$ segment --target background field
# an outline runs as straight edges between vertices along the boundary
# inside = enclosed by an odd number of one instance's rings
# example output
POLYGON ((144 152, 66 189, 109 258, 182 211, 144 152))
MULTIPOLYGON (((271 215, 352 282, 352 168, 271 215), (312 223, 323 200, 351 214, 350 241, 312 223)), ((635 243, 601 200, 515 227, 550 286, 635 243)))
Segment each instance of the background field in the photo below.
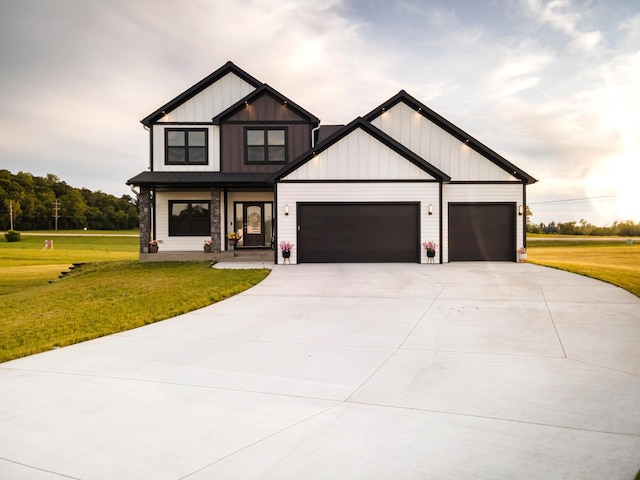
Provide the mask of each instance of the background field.
POLYGON ((578 237, 562 238, 542 238, 528 242, 528 261, 536 264, 553 267, 599 279, 613 284, 622 287, 640 297, 640 243, 636 241, 629 245, 626 238, 607 238, 603 239, 578 237))
POLYGON ((49 280, 56 279, 62 270, 66 270, 74 262, 95 262, 129 260, 137 260, 138 242, 137 235, 131 237, 131 232, 121 233, 117 235, 90 235, 86 232, 82 232, 82 236, 67 233, 63 235, 39 234, 21 234, 22 241, 9 243, 0 238, 0 295, 20 291, 31 286, 47 284, 49 280), (53 239, 53 251, 42 251, 45 239, 53 239))

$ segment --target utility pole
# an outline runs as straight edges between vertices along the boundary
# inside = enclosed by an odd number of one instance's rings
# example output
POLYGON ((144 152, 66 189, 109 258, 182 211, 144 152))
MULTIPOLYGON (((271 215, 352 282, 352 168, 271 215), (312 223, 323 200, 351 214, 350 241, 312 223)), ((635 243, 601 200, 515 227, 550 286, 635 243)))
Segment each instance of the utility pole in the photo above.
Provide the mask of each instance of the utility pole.
POLYGON ((55 220, 55 230, 57 233, 58 228, 59 208, 60 205, 58 200, 56 199, 54 202, 54 214, 53 216, 55 220))
POLYGON ((12 230, 14 229, 13 220, 13 214, 12 205, 12 201, 10 201, 10 229, 12 230))

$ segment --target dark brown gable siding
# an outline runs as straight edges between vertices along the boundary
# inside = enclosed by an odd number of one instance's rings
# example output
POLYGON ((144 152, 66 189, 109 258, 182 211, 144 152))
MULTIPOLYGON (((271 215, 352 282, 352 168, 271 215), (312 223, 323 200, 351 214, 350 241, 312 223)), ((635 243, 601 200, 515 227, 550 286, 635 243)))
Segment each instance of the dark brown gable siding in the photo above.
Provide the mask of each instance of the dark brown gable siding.
POLYGON ((281 101, 268 94, 264 94, 243 108, 220 123, 221 133, 221 167, 223 172, 231 172, 272 173, 282 169, 283 163, 267 164, 255 164, 249 165, 245 163, 245 152, 244 135, 245 127, 273 128, 287 128, 287 162, 292 161, 310 148, 312 124, 307 119, 302 117, 290 109, 281 101))
POLYGON ((283 123, 261 123, 221 124, 221 136, 222 140, 221 151, 221 161, 222 171, 228 173, 233 172, 272 173, 282 169, 283 163, 271 164, 246 165, 245 160, 244 130, 246 126, 266 128, 272 127, 279 128, 285 127, 287 131, 287 161, 291 162, 310 148, 311 125, 302 123, 289 124, 283 123))
POLYGON ((224 122, 248 122, 263 121, 286 122, 305 122, 309 121, 290 109, 278 99, 275 98, 268 94, 264 94, 250 103, 247 107, 243 108, 235 114, 225 119, 224 122))

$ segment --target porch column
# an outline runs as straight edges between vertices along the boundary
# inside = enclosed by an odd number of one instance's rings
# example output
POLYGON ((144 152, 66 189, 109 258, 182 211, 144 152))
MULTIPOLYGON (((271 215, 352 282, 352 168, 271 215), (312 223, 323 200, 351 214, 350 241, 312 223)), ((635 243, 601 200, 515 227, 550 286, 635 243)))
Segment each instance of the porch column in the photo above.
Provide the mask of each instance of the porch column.
POLYGON ((140 186, 140 193, 138 197, 139 225, 140 233, 139 237, 140 245, 140 253, 148 253, 149 249, 149 243, 151 240, 151 198, 150 194, 151 190, 149 186, 140 186))
POLYGON ((211 200, 210 215, 212 252, 221 252, 221 222, 220 187, 211 187, 211 200))

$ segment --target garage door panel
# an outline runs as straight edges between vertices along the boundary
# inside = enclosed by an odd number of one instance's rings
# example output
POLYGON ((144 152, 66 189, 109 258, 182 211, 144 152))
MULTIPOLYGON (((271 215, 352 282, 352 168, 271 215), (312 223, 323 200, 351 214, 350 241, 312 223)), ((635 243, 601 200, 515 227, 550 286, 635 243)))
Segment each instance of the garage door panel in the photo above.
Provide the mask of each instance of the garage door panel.
POLYGON ((500 203, 496 204, 449 204, 449 261, 515 261, 515 204, 500 203))
POLYGON ((298 262, 417 262, 419 258, 419 233, 418 228, 419 204, 354 203, 336 204, 298 204, 298 262))

